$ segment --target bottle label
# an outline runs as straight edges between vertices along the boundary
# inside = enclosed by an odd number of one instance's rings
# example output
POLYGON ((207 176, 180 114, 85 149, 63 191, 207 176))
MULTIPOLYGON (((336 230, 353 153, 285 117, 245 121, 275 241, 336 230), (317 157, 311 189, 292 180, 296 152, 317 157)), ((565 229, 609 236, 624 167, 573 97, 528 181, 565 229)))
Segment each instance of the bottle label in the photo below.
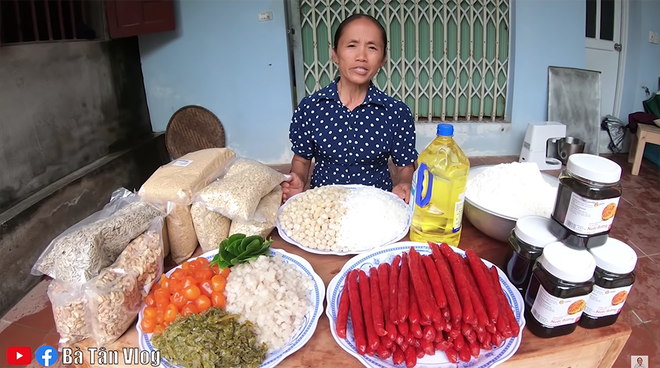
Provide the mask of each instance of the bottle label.
POLYGON ((461 228, 464 203, 465 193, 461 193, 458 197, 458 201, 455 204, 454 213, 453 226, 452 233, 457 233, 461 228))
POLYGON ((555 297, 550 294, 540 285, 538 293, 531 308, 531 312, 535 319, 542 324, 549 327, 554 327, 572 324, 578 322, 586 306, 589 295, 586 295, 564 299, 555 297))
POLYGON ((605 200, 593 200, 585 198, 575 193, 572 193, 566 216, 564 222, 564 226, 577 233, 588 235, 600 233, 607 231, 611 228, 619 202, 619 197, 605 200))
POLYGON ((604 317, 620 313, 633 285, 624 287, 608 289, 595 285, 587 303, 584 313, 594 317, 604 317))

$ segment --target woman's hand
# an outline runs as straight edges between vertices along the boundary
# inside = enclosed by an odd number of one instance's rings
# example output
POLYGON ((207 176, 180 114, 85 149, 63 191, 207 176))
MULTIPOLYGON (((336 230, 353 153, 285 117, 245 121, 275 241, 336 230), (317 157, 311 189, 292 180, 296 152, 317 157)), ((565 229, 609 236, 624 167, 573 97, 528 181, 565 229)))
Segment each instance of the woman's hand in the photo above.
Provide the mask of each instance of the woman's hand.
POLYGON ((411 184, 409 183, 400 183, 402 184, 398 184, 392 189, 392 193, 396 195, 403 200, 408 204, 410 199, 411 191, 411 184))
POLYGON ((296 173, 292 172, 289 174, 290 178, 285 181, 281 184, 282 188, 282 203, 286 202, 286 200, 297 194, 302 193, 304 188, 304 184, 300 178, 296 173))

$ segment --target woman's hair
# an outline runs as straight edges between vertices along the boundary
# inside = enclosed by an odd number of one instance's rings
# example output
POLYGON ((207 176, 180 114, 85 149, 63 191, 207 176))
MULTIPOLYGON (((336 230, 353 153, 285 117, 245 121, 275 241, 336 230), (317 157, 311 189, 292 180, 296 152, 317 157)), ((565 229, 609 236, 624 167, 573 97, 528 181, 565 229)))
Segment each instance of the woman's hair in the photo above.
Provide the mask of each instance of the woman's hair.
POLYGON ((383 44, 383 56, 387 55, 386 54, 387 46, 387 36, 386 31, 382 24, 372 16, 365 14, 357 13, 350 16, 341 22, 336 31, 334 37, 334 42, 333 47, 336 53, 338 44, 345 27, 352 22, 358 19, 367 19, 371 21, 376 25, 377 25, 381 32, 383 44))

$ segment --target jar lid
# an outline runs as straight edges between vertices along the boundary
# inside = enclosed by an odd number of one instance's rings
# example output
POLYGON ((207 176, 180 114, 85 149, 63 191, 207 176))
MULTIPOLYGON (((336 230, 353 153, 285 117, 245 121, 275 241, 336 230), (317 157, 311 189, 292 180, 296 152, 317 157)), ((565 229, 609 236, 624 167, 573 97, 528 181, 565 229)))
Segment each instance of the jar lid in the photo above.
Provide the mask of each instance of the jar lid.
POLYGON ((553 242, 545 247, 539 261, 545 269, 556 277, 569 282, 579 283, 588 281, 593 276, 596 266, 595 258, 586 250, 579 250, 567 247, 562 242, 553 242))
POLYGON ((532 246, 542 248, 551 243, 559 241, 559 240, 550 230, 550 225, 551 219, 546 217, 538 216, 525 216, 517 219, 514 231, 517 238, 522 241, 532 246))
POLYGON ((603 245, 595 247, 589 249, 589 251, 594 258, 598 267, 606 271, 618 274, 627 274, 633 271, 636 265, 637 259, 637 254, 629 245, 619 240, 610 237, 607 242, 603 245))
POLYGON ((570 155, 567 164, 567 169, 573 173, 585 179, 602 183, 615 183, 619 181, 621 177, 621 167, 615 162, 609 159, 600 156, 581 153, 570 155))

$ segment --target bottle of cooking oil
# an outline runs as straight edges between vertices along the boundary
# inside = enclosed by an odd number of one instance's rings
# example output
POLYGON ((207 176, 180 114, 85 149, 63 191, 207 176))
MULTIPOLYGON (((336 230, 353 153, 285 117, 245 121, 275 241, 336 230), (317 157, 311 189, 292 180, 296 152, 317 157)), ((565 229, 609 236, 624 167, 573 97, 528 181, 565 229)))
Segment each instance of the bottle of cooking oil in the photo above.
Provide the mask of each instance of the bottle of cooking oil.
POLYGON ((464 197, 470 165, 469 159, 453 139, 454 127, 450 124, 437 124, 437 137, 420 154, 417 161, 418 167, 413 176, 410 204, 413 208, 413 218, 410 230, 410 241, 444 243, 458 247, 462 226, 462 220, 464 197))

